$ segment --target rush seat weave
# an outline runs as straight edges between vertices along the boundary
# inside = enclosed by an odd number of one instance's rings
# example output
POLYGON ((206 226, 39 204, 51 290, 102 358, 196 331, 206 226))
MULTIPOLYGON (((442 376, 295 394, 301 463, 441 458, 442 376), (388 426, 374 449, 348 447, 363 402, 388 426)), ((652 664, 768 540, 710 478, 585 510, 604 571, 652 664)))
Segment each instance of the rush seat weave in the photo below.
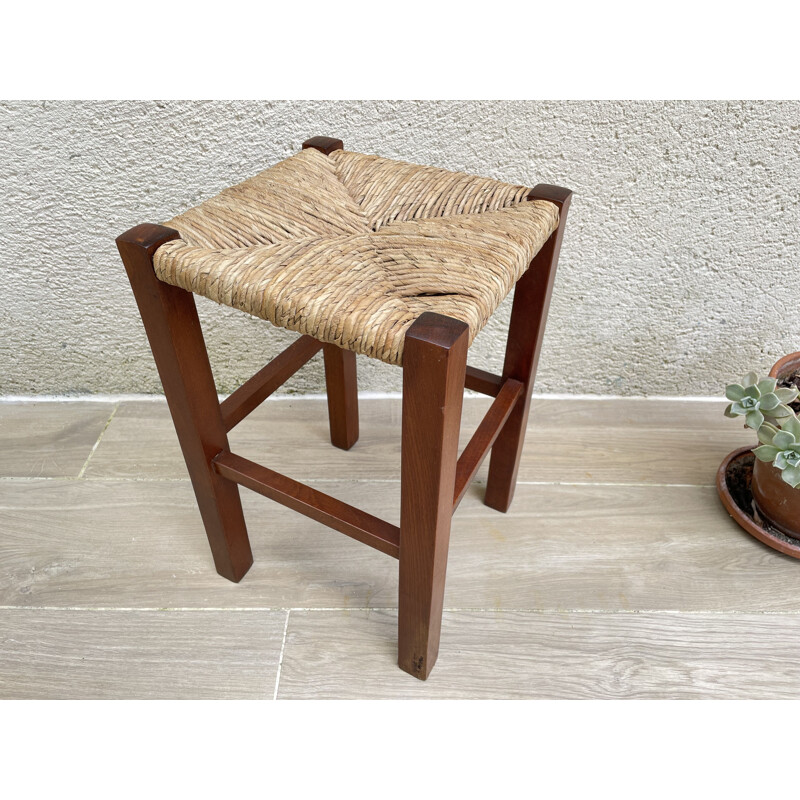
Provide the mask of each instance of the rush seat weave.
POLYGON ((310 147, 163 224, 180 232, 182 238, 164 243, 155 253, 153 263, 158 279, 322 341, 393 364, 402 364, 405 332, 423 312, 432 311, 467 323, 470 344, 560 223, 558 206, 546 200, 527 200, 531 189, 460 173, 340 150, 326 154, 310 147))

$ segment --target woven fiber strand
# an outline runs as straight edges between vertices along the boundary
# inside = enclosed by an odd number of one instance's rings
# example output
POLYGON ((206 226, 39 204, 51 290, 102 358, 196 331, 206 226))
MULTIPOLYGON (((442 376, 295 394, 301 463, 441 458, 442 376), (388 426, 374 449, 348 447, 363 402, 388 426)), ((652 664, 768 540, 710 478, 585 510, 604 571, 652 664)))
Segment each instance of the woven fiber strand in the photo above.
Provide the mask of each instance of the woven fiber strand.
POLYGON ((455 172, 338 150, 328 156, 308 148, 163 224, 179 231, 182 238, 162 245, 153 257, 156 273, 161 280, 265 319, 274 324, 392 364, 401 364, 406 330, 422 312, 431 311, 457 318, 470 325, 470 344, 558 225, 558 207, 548 201, 526 200, 530 189, 455 172))

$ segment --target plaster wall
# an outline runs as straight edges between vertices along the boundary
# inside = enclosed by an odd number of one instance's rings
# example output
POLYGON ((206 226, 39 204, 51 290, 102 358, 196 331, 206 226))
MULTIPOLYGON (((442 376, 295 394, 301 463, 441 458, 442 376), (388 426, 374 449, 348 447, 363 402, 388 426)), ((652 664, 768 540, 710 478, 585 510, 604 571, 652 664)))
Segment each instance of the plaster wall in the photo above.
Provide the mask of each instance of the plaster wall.
MULTIPOLYGON (((160 392, 160 384, 114 243, 115 236, 138 222, 164 220, 296 151, 304 139, 317 134, 342 137, 347 148, 531 185, 545 181, 575 190, 540 368, 536 391, 632 395, 717 395, 723 384, 753 368, 765 373, 777 357, 800 348, 800 200, 800 102, 315 102, 0 102, 0 395, 160 392)), ((220 392, 230 391, 296 337, 264 322, 198 299, 220 392)), ((500 366, 510 304, 508 300, 475 342, 470 362, 496 371, 500 366)), ((361 390, 399 391, 400 370, 359 358, 361 390)), ((325 388, 318 356, 284 390, 315 393, 325 388)))

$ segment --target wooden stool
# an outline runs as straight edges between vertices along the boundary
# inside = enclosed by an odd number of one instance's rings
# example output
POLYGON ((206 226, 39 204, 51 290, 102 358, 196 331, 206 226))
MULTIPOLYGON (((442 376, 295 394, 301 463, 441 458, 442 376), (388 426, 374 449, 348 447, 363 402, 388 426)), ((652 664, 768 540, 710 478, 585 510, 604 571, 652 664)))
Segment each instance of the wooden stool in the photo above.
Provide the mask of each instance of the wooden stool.
POLYGON ((531 189, 458 173, 344 151, 340 140, 317 136, 305 142, 301 152, 162 225, 141 224, 116 239, 142 317, 189 472, 218 573, 239 582, 253 562, 238 489, 239 483, 399 560, 399 667, 418 678, 427 679, 438 655, 451 517, 488 452, 492 449, 485 504, 506 512, 513 497, 536 369, 571 191, 543 184, 531 189), (332 444, 347 450, 358 440, 356 352, 403 367, 401 526, 396 526, 231 452, 226 434, 323 348, 332 444), (219 404, 192 293, 198 293, 304 335, 219 404), (498 305, 516 284, 502 377, 466 365, 468 347, 498 305), (496 398, 462 454, 457 453, 464 387, 496 398))

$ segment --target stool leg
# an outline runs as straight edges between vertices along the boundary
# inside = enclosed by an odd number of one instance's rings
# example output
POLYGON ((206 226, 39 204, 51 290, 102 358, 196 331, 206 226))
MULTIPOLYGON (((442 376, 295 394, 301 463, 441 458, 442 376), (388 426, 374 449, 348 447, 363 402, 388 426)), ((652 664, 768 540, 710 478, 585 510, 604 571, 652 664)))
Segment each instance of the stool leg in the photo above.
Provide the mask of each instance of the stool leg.
POLYGON ((157 248, 166 241, 176 238, 178 233, 162 226, 140 225, 119 237, 117 242, 140 312, 155 360, 207 533, 217 572, 236 583, 245 575, 253 561, 237 485, 214 472, 210 462, 222 451, 229 451, 227 435, 223 424, 216 390, 192 293, 159 281, 153 269, 152 258, 157 248))
POLYGON ((571 193, 559 187, 541 185, 532 190, 529 199, 545 199, 558 204, 560 212, 559 226, 533 260, 529 268, 516 284, 509 327, 503 372, 503 378, 512 378, 524 384, 523 392, 492 448, 484 504, 503 512, 507 511, 513 498, 524 440, 534 381, 545 328, 546 320, 571 193))
POLYGON ((417 319, 406 334, 403 359, 403 383, 399 592, 399 667, 417 678, 426 679, 435 663, 438 653, 455 479, 469 329, 465 323, 442 315, 426 312, 417 319))
POLYGON ((356 363, 356 354, 330 344, 324 344, 323 351, 331 441, 334 446, 348 451, 359 438, 358 397, 356 363))

